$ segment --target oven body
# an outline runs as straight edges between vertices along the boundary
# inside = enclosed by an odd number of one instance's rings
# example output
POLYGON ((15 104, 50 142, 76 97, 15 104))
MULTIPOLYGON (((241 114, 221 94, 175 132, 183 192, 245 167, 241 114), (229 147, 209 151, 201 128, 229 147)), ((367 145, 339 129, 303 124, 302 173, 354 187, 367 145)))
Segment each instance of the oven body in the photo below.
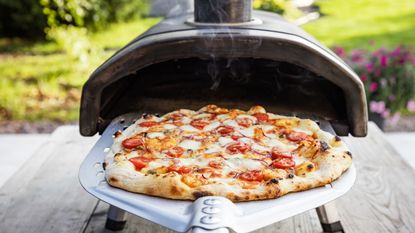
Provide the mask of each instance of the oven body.
POLYGON ((258 11, 254 11, 250 22, 221 24, 196 22, 191 14, 166 19, 135 39, 111 57, 94 72, 84 86, 81 103, 80 130, 82 135, 90 136, 103 131, 114 118, 125 113, 143 110, 162 113, 181 108, 198 109, 207 104, 216 104, 221 106, 245 109, 257 104, 264 106, 270 112, 308 117, 319 117, 329 121, 338 135, 366 136, 367 130, 367 109, 363 85, 356 74, 337 56, 299 28, 285 21, 279 15, 258 11))

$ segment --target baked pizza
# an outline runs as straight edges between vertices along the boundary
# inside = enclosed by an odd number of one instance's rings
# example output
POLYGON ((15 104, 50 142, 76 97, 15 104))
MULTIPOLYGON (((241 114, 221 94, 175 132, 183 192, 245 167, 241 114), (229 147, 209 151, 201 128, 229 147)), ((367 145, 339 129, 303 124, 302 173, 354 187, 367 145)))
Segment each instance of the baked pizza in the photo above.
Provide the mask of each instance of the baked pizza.
POLYGON ((115 135, 113 145, 105 160, 106 179, 111 186, 138 193, 174 199, 193 200, 206 195, 223 196, 235 202, 277 198, 288 193, 306 190, 328 184, 335 180, 352 165, 351 154, 340 138, 322 130, 317 123, 311 120, 284 116, 268 113, 262 106, 255 106, 247 111, 223 108, 213 105, 208 105, 197 111, 182 109, 168 113, 162 116, 146 114, 122 132, 118 131, 115 135))

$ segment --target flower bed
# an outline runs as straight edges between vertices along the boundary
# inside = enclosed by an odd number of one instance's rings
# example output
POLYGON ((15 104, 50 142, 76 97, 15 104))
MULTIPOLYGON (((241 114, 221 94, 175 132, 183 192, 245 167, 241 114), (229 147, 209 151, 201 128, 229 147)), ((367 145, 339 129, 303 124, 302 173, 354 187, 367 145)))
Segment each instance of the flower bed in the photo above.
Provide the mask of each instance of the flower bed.
POLYGON ((368 103, 369 114, 372 116, 378 116, 384 119, 389 119, 393 125, 399 120, 400 114, 403 111, 415 112, 415 54, 411 47, 400 46, 394 49, 390 50, 382 48, 371 52, 361 49, 355 49, 348 53, 341 47, 335 47, 334 51, 352 67, 357 73, 364 84, 368 103))

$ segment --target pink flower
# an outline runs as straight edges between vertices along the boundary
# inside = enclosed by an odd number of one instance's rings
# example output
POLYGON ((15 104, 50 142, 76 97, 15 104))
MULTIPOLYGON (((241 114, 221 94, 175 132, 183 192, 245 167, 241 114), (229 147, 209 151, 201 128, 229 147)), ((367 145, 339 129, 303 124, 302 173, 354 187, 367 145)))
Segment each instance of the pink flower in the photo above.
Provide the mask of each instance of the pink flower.
POLYGON ((340 57, 344 57, 346 55, 345 50, 344 48, 340 47, 335 47, 334 50, 336 54, 340 57))
POLYGON ((372 63, 368 63, 367 65, 366 63, 366 68, 369 73, 373 72, 374 68, 373 64, 372 63))
POLYGON ((390 118, 390 122, 392 125, 396 125, 398 122, 400 118, 400 113, 398 113, 400 112, 396 113, 390 118))
POLYGON ((382 67, 386 67, 388 64, 388 57, 385 55, 381 55, 380 59, 380 63, 382 67))
POLYGON ((367 78, 366 74, 362 74, 361 73, 360 78, 362 81, 366 81, 367 79, 367 78))
POLYGON ((369 105, 369 108, 371 112, 382 114, 386 110, 385 103, 382 101, 377 102, 375 101, 371 101, 369 105))
POLYGON ((391 95, 387 98, 391 101, 395 101, 396 100, 396 96, 395 95, 391 95))
POLYGON ((358 64, 363 62, 364 60, 364 56, 363 58, 364 51, 362 50, 356 49, 358 50, 353 50, 351 53, 351 61, 354 63, 358 64))
POLYGON ((378 84, 373 82, 374 83, 371 83, 369 88, 370 92, 374 92, 378 90, 378 84))
POLYGON ((396 48, 392 51, 391 55, 392 53, 392 56, 399 56, 401 53, 401 47, 400 46, 396 48))
POLYGON ((385 111, 381 113, 381 116, 384 118, 388 118, 390 115, 390 111, 386 109, 385 111))
POLYGON ((411 100, 407 102, 407 109, 411 112, 415 112, 415 101, 413 100, 411 100))

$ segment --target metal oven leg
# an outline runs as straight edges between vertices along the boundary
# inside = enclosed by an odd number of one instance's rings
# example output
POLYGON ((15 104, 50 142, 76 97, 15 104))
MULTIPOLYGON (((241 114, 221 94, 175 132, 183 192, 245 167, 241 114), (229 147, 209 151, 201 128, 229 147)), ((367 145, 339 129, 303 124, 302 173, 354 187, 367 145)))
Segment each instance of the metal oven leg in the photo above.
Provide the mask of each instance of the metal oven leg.
POLYGON ((321 225, 323 229, 323 232, 327 232, 331 233, 336 232, 340 232, 344 233, 344 230, 341 224, 339 216, 334 201, 333 201, 317 208, 316 209, 321 225))
POLYGON ((123 230, 127 221, 126 220, 127 214, 126 216, 126 211, 123 210, 117 207, 110 205, 107 215, 107 219, 106 221, 105 228, 111 230, 116 231, 123 230))

